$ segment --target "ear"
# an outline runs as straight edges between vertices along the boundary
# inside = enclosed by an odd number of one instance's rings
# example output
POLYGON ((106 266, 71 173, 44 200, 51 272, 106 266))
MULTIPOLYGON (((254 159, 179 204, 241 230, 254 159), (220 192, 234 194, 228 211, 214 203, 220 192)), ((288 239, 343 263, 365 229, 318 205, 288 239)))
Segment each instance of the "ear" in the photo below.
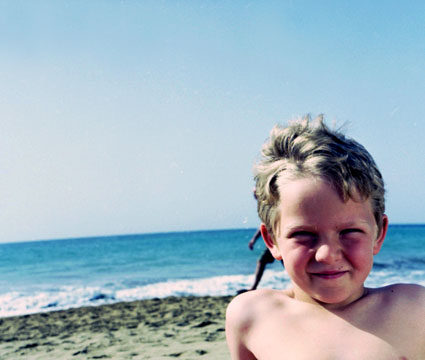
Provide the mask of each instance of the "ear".
POLYGON ((381 230, 376 239, 374 243, 373 250, 373 255, 374 255, 378 254, 383 244, 388 228, 388 219, 387 215, 384 214, 382 220, 382 226, 381 230))
POLYGON ((282 260, 282 256, 278 247, 273 238, 272 234, 269 233, 264 223, 262 223, 260 227, 261 233, 265 244, 270 251, 273 256, 276 260, 282 260))

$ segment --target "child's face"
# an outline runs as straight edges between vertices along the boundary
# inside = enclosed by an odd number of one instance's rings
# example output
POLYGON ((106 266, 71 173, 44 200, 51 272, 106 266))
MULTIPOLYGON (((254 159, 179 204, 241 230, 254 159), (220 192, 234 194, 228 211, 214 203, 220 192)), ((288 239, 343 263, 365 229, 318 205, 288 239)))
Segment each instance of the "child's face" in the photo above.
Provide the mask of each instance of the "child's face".
MULTIPOLYGON (((292 181, 279 181, 280 203, 280 223, 274 244, 265 240, 275 258, 283 258, 285 267, 292 281, 296 298, 306 301, 316 300, 330 307, 339 307, 351 303, 363 295, 364 289, 363 284, 373 265, 373 256, 379 252, 387 229, 387 217, 383 218, 383 230, 377 235, 378 230, 371 206, 370 200, 364 201, 343 201, 335 190, 328 183, 311 177, 292 181)), ((263 226, 263 236, 268 234, 263 226)))

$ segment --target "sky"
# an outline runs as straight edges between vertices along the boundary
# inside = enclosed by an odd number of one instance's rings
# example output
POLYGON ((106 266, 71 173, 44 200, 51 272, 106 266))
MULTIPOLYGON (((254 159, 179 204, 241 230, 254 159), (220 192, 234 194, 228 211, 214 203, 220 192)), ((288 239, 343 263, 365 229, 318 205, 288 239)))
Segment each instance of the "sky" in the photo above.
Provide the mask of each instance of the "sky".
POLYGON ((70 1, 11 1, 0 1, 0 242, 8 242, 124 234, 257 227, 259 223, 252 191, 252 168, 273 125, 304 114, 325 114, 328 124, 345 125, 346 134, 361 142, 374 157, 384 176, 387 189, 387 212, 391 223, 425 223, 425 2, 421 1, 175 1, 70 1))

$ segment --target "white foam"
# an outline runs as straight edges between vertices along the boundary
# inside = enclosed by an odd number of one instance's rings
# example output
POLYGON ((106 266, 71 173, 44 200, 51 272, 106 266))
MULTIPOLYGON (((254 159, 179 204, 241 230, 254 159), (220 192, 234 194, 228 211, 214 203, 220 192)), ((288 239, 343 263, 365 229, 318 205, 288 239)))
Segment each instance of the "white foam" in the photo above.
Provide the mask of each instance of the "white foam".
POLYGON ((383 269, 384 270, 373 270, 366 280, 365 285, 369 287, 380 287, 392 284, 399 283, 414 283, 419 284, 425 286, 425 270, 413 270, 408 272, 404 271, 404 272, 400 271, 396 272, 383 269))
MULTIPOLYGON (((117 297, 126 301, 138 299, 173 296, 208 296, 206 295, 217 296, 234 295, 238 290, 250 287, 254 280, 253 275, 233 275, 191 280, 182 280, 158 283, 139 287, 131 289, 125 289, 116 292, 117 297)), ((286 281, 282 271, 278 272, 274 271, 269 271, 264 274, 261 287, 281 287, 286 281)))
MULTIPOLYGON (((161 298, 171 296, 204 296, 208 295, 215 296, 234 295, 238 290, 250 288, 254 280, 254 275, 230 275, 199 279, 169 281, 134 287, 126 288, 121 285, 89 286, 81 287, 65 286, 47 291, 39 291, 30 293, 18 292, 17 291, 0 294, 0 317, 19 315, 85 306, 90 306, 125 301, 129 301, 153 298, 161 298)), ((372 272, 366 282, 366 286, 374 287, 383 286, 393 283, 406 282, 412 282, 421 284, 425 286, 425 271, 413 271, 408 274, 380 270, 372 272)), ((287 273, 281 270, 269 269, 265 272, 259 288, 268 288, 283 289, 288 287, 290 282, 287 273)))

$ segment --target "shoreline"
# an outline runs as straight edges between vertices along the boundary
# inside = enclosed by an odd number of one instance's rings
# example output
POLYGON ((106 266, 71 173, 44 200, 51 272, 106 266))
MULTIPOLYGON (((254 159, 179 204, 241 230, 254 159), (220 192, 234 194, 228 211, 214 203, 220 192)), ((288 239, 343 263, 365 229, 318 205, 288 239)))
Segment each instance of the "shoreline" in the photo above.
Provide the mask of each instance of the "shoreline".
POLYGON ((7 359, 143 359, 198 359, 223 360, 229 358, 225 337, 225 310, 233 296, 215 296, 191 297, 169 297, 84 307, 25 315, 0 318, 0 359, 7 359))

